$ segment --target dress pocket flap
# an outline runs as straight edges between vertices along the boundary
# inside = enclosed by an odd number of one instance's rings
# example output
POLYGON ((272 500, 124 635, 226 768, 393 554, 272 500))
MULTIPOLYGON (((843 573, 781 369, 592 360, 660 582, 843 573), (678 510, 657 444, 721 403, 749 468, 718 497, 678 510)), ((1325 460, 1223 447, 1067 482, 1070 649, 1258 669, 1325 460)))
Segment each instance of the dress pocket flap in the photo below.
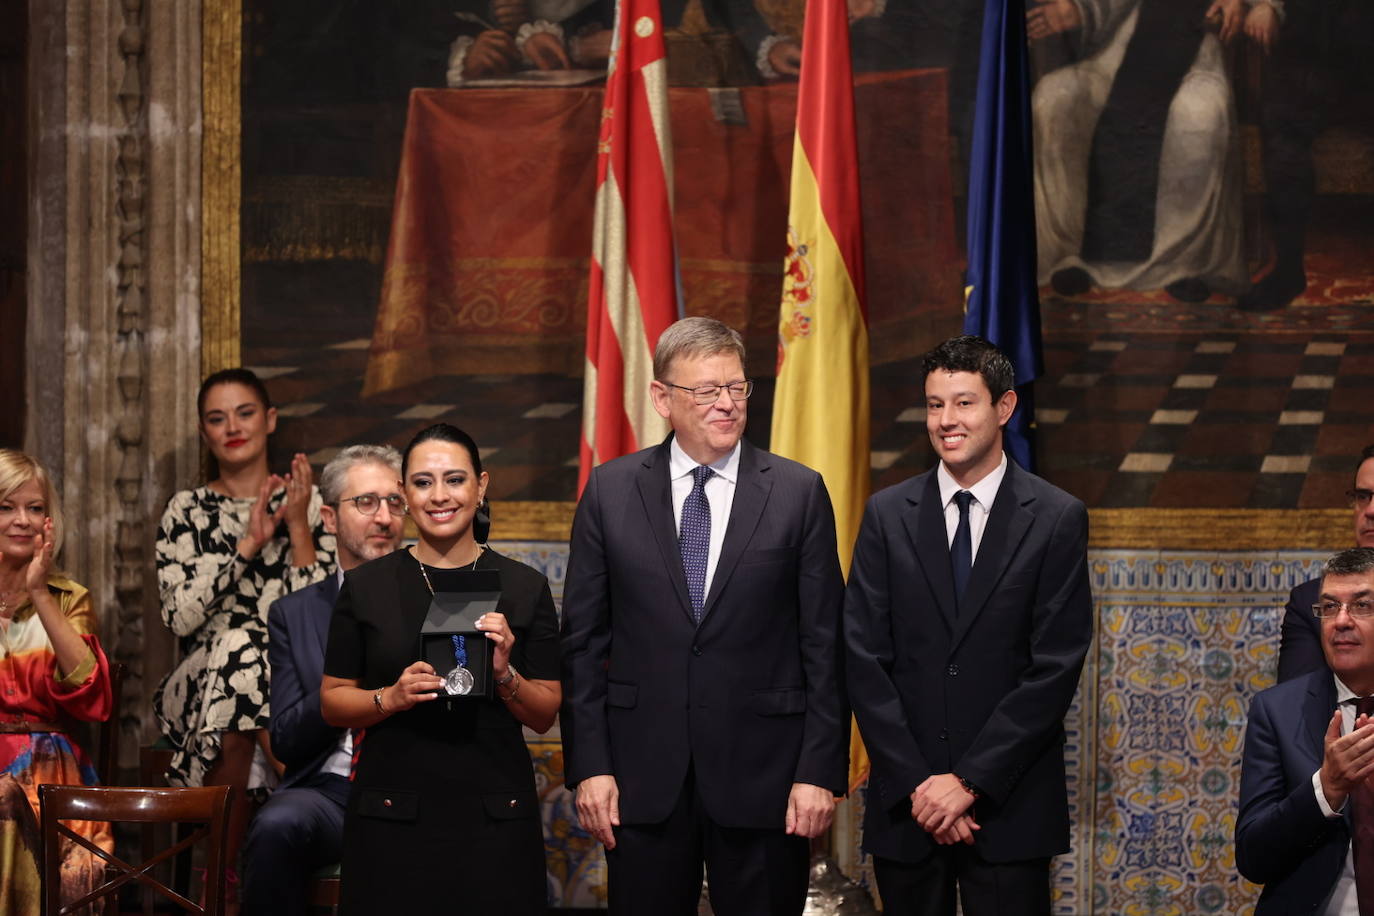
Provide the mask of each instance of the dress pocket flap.
POLYGON ((634 708, 637 704, 637 685, 611 682, 607 683, 607 696, 606 701, 608 706, 623 708, 634 708))
POLYGON ((379 789, 365 789, 360 793, 357 811, 360 816, 399 821, 415 821, 418 814, 418 792, 379 789))
POLYGON ((516 790, 503 792, 487 792, 482 795, 483 806, 488 817, 500 820, 515 819, 538 816, 539 810, 536 795, 531 792, 516 790))
POLYGON ((805 689, 798 687, 792 688, 778 688, 755 691, 751 698, 751 707, 755 713, 767 716, 791 715, 804 713, 806 708, 805 689))

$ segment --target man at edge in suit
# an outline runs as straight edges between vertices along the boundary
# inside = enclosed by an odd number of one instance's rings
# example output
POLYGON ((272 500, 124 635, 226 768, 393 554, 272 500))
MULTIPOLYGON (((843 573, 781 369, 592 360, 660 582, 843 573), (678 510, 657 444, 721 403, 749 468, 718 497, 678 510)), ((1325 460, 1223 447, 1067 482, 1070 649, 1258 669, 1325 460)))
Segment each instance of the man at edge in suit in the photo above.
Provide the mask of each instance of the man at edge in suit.
POLYGON ((718 916, 799 915, 806 899, 809 839, 827 830, 847 777, 848 715, 842 680, 841 610, 843 590, 831 503, 818 473, 768 453, 742 440, 752 383, 745 375, 741 335, 715 320, 693 317, 676 322, 661 335, 655 351, 651 392, 655 409, 674 431, 661 445, 604 463, 592 472, 575 514, 563 604, 563 702, 561 720, 567 784, 575 787, 579 821, 607 848, 609 911, 628 916, 696 913, 705 861, 712 904, 718 916))
POLYGON ((1358 547, 1338 552, 1327 561, 1313 613, 1320 621, 1321 643, 1327 666, 1258 693, 1252 702, 1246 731, 1235 842, 1237 867, 1245 878, 1264 885, 1255 916, 1311 912, 1324 916, 1353 916, 1374 911, 1374 844, 1374 724, 1367 700, 1374 692, 1374 548, 1358 547))
POLYGON ((322 523, 337 538, 338 574, 276 600, 269 609, 269 662, 271 671, 270 732, 273 752, 286 766, 281 783, 252 821, 244 846, 245 880, 243 903, 246 913, 297 916, 307 910, 309 878, 316 868, 339 861, 353 747, 349 730, 327 725, 320 711, 320 691, 326 643, 334 602, 346 571, 396 550, 401 541, 405 509, 400 487, 400 454, 391 446, 357 445, 346 448, 327 464, 320 477, 322 523))
POLYGON ((1071 703, 1093 630, 1086 552, 1088 520, 1084 503, 1020 468, 1003 453, 1003 429, 1016 407, 1012 364, 982 337, 964 336, 945 341, 924 356, 923 367, 928 432, 939 466, 870 497, 861 525, 845 601, 848 690, 872 765, 863 837, 887 914, 955 914, 957 896, 967 916, 1050 913, 1049 858, 1070 848, 1062 720, 1071 703))
MULTIPOLYGON (((1312 613, 1312 607, 1318 602, 1322 578, 1318 577, 1299 584, 1290 593, 1281 627, 1281 639, 1278 666, 1278 681, 1283 682, 1312 671, 1325 670, 1320 620, 1312 613)), ((1351 500, 1356 546, 1374 548, 1374 443, 1363 448, 1355 473, 1353 487, 1346 495, 1351 500)))

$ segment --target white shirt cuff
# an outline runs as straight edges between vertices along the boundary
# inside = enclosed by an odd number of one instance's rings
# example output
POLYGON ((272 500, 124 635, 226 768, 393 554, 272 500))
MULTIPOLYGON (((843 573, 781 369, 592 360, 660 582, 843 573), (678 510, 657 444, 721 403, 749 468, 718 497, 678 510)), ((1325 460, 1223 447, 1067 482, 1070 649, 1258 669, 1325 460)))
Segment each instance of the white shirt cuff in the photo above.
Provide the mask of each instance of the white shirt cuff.
POLYGON ((562 25, 545 20, 538 20, 524 23, 519 27, 515 40, 515 45, 525 63, 531 66, 536 66, 535 62, 525 53, 525 47, 529 39, 536 34, 551 34, 562 44, 566 43, 562 25))
POLYGON ((451 45, 446 72, 446 83, 449 88, 457 88, 465 83, 464 71, 466 59, 469 50, 476 41, 472 36, 464 35, 457 38, 451 45))
MULTIPOLYGON (((1325 796, 1320 779, 1320 769, 1314 772, 1312 779, 1313 787, 1318 805, 1324 816, 1329 819, 1341 816, 1341 811, 1332 809, 1325 796)), ((1344 809, 1344 803, 1340 808, 1344 809)))
POLYGON ((756 66, 762 76, 766 79, 777 79, 781 76, 772 65, 769 59, 769 54, 774 46, 786 37, 779 34, 771 34, 763 39, 757 52, 756 59, 756 66))

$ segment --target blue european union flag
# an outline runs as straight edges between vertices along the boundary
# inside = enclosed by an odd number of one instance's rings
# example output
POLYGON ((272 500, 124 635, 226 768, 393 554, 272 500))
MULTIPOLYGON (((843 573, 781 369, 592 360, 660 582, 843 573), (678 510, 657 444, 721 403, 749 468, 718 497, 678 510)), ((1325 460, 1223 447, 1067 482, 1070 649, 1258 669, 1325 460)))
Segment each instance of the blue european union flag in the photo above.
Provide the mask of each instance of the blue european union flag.
POLYGON ((1032 160, 1032 136, 1024 0, 986 0, 981 42, 977 95, 969 170, 967 226, 968 286, 964 331, 990 340, 1009 356, 1014 365, 1019 406, 1006 427, 1005 450, 1025 469, 1034 471, 1034 414, 1031 382, 1044 372, 1037 282, 1032 160))

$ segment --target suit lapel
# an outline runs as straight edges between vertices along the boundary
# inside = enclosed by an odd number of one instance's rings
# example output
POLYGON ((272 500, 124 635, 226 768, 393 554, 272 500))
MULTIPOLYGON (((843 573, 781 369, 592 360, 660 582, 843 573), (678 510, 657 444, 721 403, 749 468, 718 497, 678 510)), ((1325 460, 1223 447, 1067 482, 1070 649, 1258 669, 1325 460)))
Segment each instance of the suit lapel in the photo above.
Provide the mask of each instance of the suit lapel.
POLYGON ((712 584, 703 606, 703 623, 710 614, 756 530, 771 492, 772 480, 769 474, 769 456, 741 439, 741 449, 736 485, 721 551, 712 580, 712 584))
POLYGON ((1324 755, 1325 734, 1336 706, 1336 697, 1334 680, 1329 672, 1323 670, 1310 676, 1310 681, 1299 726, 1298 746, 1307 748, 1315 765, 1320 765, 1324 755))
POLYGON ((949 547, 936 474, 933 470, 925 474, 925 483, 922 487, 919 479, 912 484, 907 496, 910 505, 903 516, 903 523, 911 540, 918 560, 935 597, 938 608, 948 625, 953 627, 957 615, 949 547))
POLYGON ((692 610, 682 562, 672 503, 669 463, 669 439, 646 455, 636 476, 636 480, 648 523, 658 547, 663 565, 668 572, 683 611, 691 621, 692 610))
POLYGON ((1007 470, 996 496, 979 544, 967 591, 960 607, 953 645, 957 645, 982 610, 1011 563, 1034 520, 1034 496, 1024 487, 1022 473, 1016 464, 1008 460, 1007 470))
POLYGON ((313 631, 319 645, 321 659, 326 649, 328 635, 334 604, 338 594, 338 574, 331 574, 316 586, 319 590, 320 604, 312 606, 310 617, 313 631))

